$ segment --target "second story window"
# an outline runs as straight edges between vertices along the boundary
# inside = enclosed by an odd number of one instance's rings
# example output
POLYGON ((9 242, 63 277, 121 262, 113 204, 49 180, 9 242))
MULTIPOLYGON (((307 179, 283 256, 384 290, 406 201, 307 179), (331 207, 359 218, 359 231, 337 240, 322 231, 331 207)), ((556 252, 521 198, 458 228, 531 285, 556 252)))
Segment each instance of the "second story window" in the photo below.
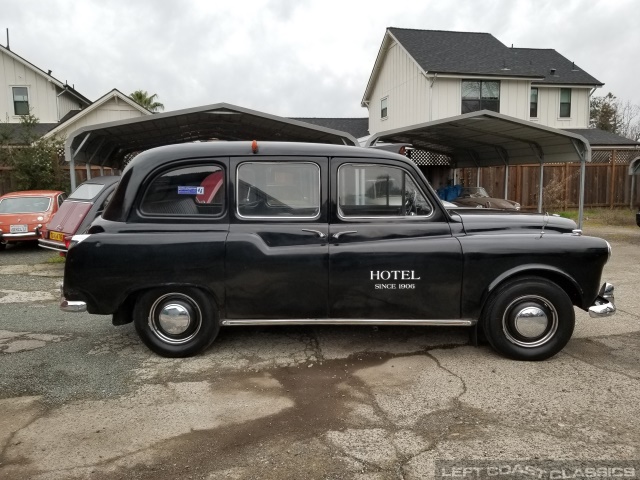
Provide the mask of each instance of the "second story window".
POLYGON ((386 97, 381 100, 381 119, 386 119, 388 115, 388 97, 386 97))
POLYGON ((530 118, 537 118, 538 116, 538 88, 531 88, 530 97, 530 118))
POLYGON ((560 118, 569 118, 571 115, 571 88, 560 88, 560 118))
POLYGON ((12 87, 14 110, 14 115, 29 115, 28 87, 12 87))
POLYGON ((499 113, 500 107, 500 81, 488 81, 462 80, 462 106, 461 111, 463 114, 486 109, 499 113))

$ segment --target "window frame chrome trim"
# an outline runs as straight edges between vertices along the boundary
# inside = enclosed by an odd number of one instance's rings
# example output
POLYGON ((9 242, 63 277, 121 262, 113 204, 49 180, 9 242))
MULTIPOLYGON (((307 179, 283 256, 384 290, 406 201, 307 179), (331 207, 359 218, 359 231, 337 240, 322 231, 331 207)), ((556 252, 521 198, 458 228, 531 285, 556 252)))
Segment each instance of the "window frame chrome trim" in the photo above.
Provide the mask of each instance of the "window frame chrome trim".
MULTIPOLYGON (((144 192, 136 208, 137 212, 140 218, 163 219, 198 219, 210 221, 210 220, 223 218, 226 214, 228 210, 228 196, 227 192, 228 184, 227 169, 224 163, 207 162, 205 158, 205 162, 198 162, 194 164, 185 163, 181 163, 168 168, 162 168, 149 174, 146 178, 151 178, 146 185, 144 192), (223 174, 223 187, 225 190, 223 197, 224 203, 221 213, 217 214, 202 213, 194 214, 159 213, 147 212, 142 209, 145 200, 150 188, 154 181, 166 173, 184 168, 196 167, 199 166, 213 166, 219 168, 223 174)), ((206 206, 211 204, 201 204, 206 206)))
POLYGON ((304 161, 286 160, 276 161, 266 161, 246 160, 239 163, 236 167, 236 172, 234 186, 235 211, 238 218, 244 220, 266 220, 277 221, 300 220, 311 221, 318 220, 322 214, 322 171, 321 167, 318 163, 306 160, 304 161), (313 216, 289 216, 285 217, 275 216, 246 216, 241 214, 239 210, 239 170, 241 166, 247 164, 270 165, 290 164, 301 165, 306 164, 315 166, 318 171, 318 196, 319 202, 317 214, 313 216))
POLYGON ((398 166, 381 163, 382 164, 374 163, 359 163, 345 162, 340 165, 337 170, 336 187, 336 202, 338 218, 345 221, 355 220, 359 220, 402 219, 428 219, 434 216, 435 212, 435 207, 416 181, 413 175, 405 168, 398 166), (340 169, 348 165, 368 166, 394 168, 401 170, 408 174, 413 182, 432 209, 430 215, 412 215, 390 216, 345 216, 341 208, 339 191, 340 193, 340 169))

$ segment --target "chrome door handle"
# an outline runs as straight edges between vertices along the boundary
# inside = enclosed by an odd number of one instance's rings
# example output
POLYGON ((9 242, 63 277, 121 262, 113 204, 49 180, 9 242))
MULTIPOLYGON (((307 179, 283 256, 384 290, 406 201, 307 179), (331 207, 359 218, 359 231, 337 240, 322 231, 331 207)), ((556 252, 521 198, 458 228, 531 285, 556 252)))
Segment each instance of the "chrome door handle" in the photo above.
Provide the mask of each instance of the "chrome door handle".
POLYGON ((358 232, 356 231, 343 231, 341 232, 337 232, 332 235, 334 239, 340 239, 338 238, 342 235, 349 234, 354 234, 358 232))
POLYGON ((327 235, 324 233, 323 232, 311 229, 302 229, 303 232, 307 232, 316 234, 319 238, 326 238, 327 235))

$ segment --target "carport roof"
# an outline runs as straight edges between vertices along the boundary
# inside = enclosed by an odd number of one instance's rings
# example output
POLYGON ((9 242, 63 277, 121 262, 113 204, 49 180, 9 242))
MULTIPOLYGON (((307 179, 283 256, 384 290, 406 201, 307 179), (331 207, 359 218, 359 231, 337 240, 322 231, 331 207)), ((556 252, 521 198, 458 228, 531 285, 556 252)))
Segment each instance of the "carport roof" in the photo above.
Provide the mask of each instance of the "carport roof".
POLYGON ((67 139, 65 147, 66 161, 94 164, 118 168, 122 168, 125 156, 130 153, 141 151, 164 145, 197 141, 224 140, 255 140, 291 141, 348 145, 357 145, 356 139, 349 133, 244 108, 225 103, 216 104, 89 126, 80 129, 67 139))
POLYGON ((484 110, 462 115, 373 134, 365 146, 370 146, 379 141, 411 144, 416 148, 443 154, 451 157, 454 168, 485 166, 571 162, 579 162, 585 159, 585 155, 590 149, 587 140, 579 134, 540 125, 490 111, 484 110))

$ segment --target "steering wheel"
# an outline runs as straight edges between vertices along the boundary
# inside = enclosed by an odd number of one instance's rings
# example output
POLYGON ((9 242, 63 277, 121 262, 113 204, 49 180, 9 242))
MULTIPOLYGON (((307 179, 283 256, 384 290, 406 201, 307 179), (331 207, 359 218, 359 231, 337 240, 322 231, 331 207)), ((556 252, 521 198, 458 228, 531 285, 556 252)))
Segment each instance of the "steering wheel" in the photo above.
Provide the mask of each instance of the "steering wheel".
POLYGON ((412 190, 414 191, 407 192, 407 194, 405 200, 404 209, 405 207, 405 215, 415 215, 416 213, 412 211, 416 208, 417 190, 412 190))

